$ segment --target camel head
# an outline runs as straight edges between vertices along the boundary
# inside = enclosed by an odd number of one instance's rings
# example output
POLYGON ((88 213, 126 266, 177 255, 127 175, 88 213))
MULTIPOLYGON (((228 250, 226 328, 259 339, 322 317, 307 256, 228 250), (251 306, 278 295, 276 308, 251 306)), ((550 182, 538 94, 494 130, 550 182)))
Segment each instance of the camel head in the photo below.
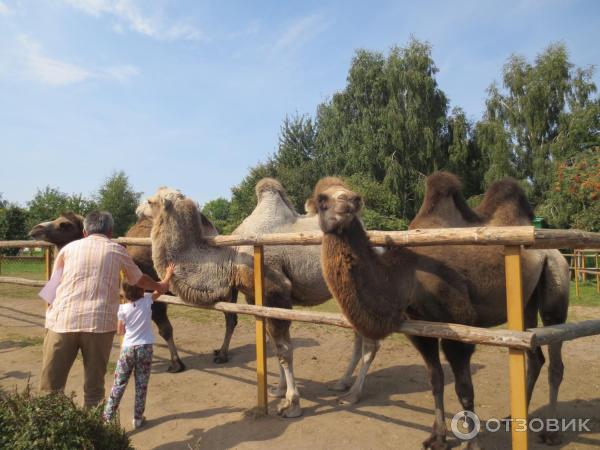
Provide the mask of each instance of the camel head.
POLYGON ((318 214, 320 227, 324 233, 339 233, 348 227, 358 217, 363 205, 362 197, 358 194, 352 191, 346 183, 339 178, 333 177, 327 177, 320 180, 315 187, 312 197, 306 203, 305 207, 308 214, 318 214))
POLYGON ((83 238, 83 217, 72 212, 64 212, 59 217, 52 221, 43 222, 35 226, 30 231, 28 235, 34 239, 49 242, 61 247, 75 240, 83 238))
POLYGON ((164 186, 159 188, 157 192, 152 196, 141 202, 135 211, 139 219, 146 217, 151 219, 157 216, 161 205, 166 201, 170 201, 172 202, 179 199, 184 199, 185 197, 179 190, 164 186))

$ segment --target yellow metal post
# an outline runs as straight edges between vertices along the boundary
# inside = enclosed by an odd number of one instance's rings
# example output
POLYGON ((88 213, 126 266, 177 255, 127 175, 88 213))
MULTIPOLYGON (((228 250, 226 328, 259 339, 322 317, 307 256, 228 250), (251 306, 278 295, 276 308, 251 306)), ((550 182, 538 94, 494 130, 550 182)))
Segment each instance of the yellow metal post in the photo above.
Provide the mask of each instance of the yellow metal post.
MULTIPOLYGON (((256 317, 256 361, 257 379, 258 401, 258 407, 266 413, 268 412, 267 395, 267 373, 266 352, 265 319, 262 317, 256 317)), ((259 306, 263 306, 264 294, 264 251, 263 246, 254 246, 254 275, 255 297, 255 305, 259 306)))
MULTIPOLYGON (((525 350, 509 348, 509 363, 511 398, 512 438, 512 450, 527 450, 528 446, 527 419, 526 386, 525 350)), ((507 309, 508 329, 518 331, 524 331, 523 301, 521 273, 521 246, 505 246, 505 267, 507 302, 507 309)))
POLYGON ((45 261, 45 277, 48 281, 51 277, 52 273, 53 259, 52 255, 53 251, 52 252, 53 247, 46 247, 44 251, 45 261))

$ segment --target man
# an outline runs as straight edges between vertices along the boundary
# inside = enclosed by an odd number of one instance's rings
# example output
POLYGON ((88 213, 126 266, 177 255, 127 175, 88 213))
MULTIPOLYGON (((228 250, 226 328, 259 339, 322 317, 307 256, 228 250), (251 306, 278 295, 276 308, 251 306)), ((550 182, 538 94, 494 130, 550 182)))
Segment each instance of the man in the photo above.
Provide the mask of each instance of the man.
POLYGON ((53 302, 47 311, 46 320, 47 332, 44 341, 42 371, 40 385, 41 391, 64 391, 68 375, 80 348, 82 353, 84 368, 84 405, 89 408, 103 401, 105 393, 104 378, 115 332, 117 328, 117 314, 119 303, 120 271, 124 272, 128 282, 144 289, 157 291, 162 294, 168 290, 168 283, 159 283, 141 272, 122 246, 111 241, 114 222, 110 213, 94 211, 84 219, 84 238, 67 244, 57 255, 54 270, 63 269, 62 277, 53 302))

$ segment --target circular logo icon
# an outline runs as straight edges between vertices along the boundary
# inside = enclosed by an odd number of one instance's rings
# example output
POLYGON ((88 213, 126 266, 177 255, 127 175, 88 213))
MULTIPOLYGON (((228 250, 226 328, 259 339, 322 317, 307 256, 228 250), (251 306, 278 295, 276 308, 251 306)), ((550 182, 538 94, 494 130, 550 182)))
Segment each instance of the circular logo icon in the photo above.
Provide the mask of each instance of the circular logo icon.
POLYGON ((451 429, 454 435, 459 439, 464 441, 473 439, 479 433, 481 424, 477 415, 471 411, 460 411, 453 416, 451 423, 451 429), (468 431, 469 425, 469 420, 474 425, 470 432, 468 431))

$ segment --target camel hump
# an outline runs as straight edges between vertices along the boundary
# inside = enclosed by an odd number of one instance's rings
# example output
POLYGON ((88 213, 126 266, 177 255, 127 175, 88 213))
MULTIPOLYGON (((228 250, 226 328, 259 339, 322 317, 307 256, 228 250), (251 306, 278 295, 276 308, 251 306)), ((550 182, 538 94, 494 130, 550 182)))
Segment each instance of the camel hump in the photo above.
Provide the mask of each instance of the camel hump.
POLYGON ((265 192, 270 192, 278 194, 291 211, 297 214, 295 208, 292 203, 288 196, 286 191, 282 185, 279 181, 273 178, 266 177, 262 179, 256 184, 255 189, 258 202, 260 202, 265 192))
POLYGON ((84 217, 72 211, 65 211, 60 214, 60 218, 61 217, 67 220, 75 225, 78 229, 81 234, 83 234, 83 230, 84 226, 83 224, 84 220, 84 217))
POLYGON ((79 224, 79 223, 83 224, 84 217, 71 211, 65 211, 60 214, 60 216, 75 224, 79 224))
POLYGON ((483 201, 476 209, 477 213, 487 222, 491 225, 529 225, 534 217, 533 210, 522 187, 518 183, 515 179, 509 177, 493 183, 486 192, 483 201))
POLYGON ((458 176, 448 172, 443 171, 439 171, 427 177, 425 197, 422 205, 417 215, 411 223, 410 228, 452 227, 453 226, 466 226, 479 223, 481 219, 467 204, 462 194, 462 184, 458 176))

